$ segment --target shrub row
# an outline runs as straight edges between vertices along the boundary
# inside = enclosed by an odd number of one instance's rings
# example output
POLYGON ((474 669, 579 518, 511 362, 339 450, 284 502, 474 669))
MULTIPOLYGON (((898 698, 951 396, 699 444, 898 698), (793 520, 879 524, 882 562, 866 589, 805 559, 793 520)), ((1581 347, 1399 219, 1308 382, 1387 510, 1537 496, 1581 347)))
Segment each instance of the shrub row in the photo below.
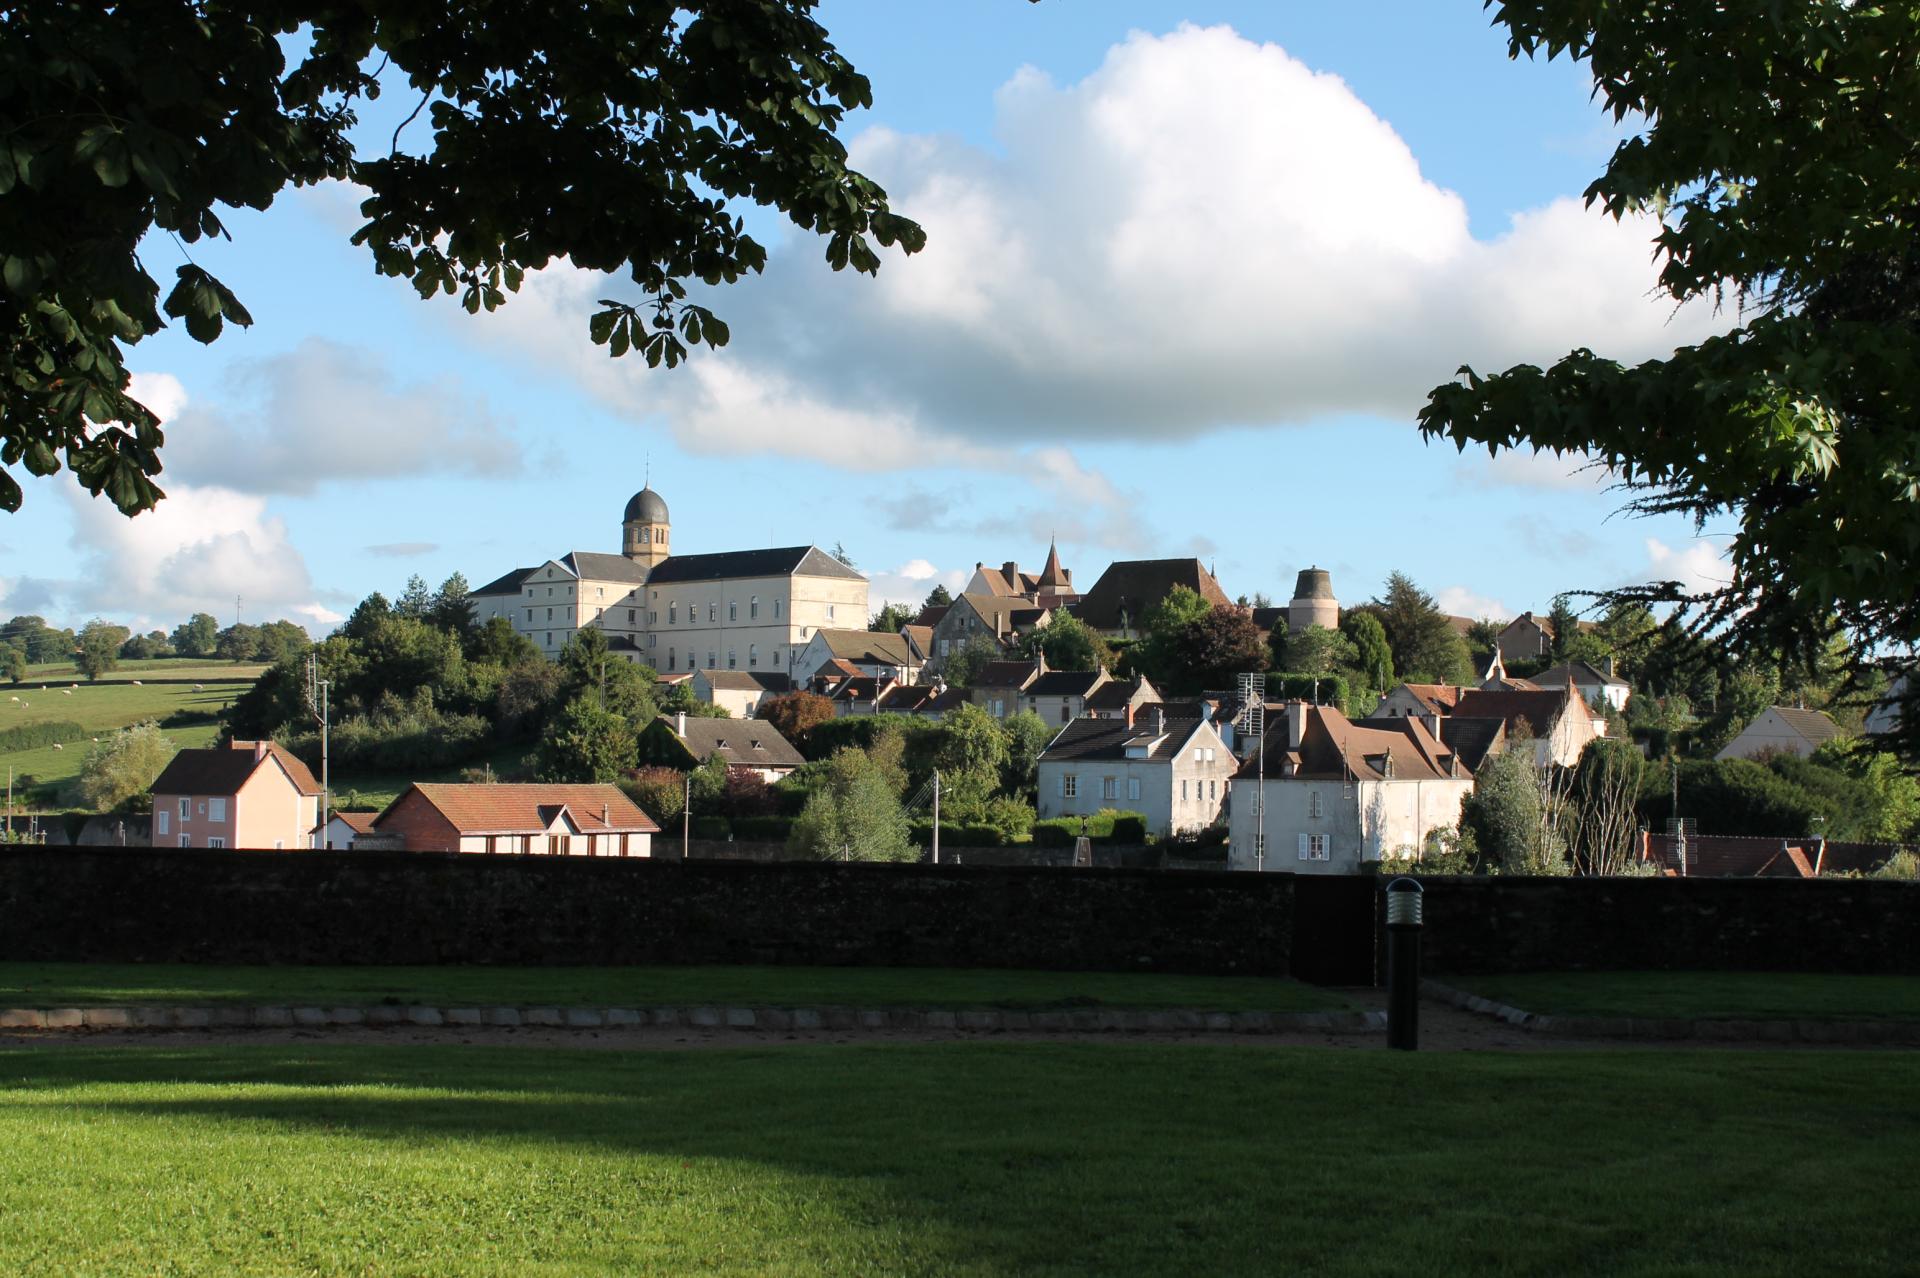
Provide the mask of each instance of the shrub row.
POLYGON ((78 723, 70 721, 50 721, 40 723, 14 726, 0 731, 0 753, 33 749, 56 744, 65 744, 85 739, 92 735, 78 723))
POLYGON ((1142 844, 1146 841, 1146 821, 1140 813, 1103 809, 1084 818, 1078 817, 1053 818, 1035 822, 1032 833, 1034 843, 1043 846, 1071 846, 1083 832, 1095 843, 1142 844))
POLYGON ((177 710, 167 715, 159 721, 159 726, 164 729, 219 724, 224 720, 221 712, 213 710, 177 710))
MULTIPOLYGON (((940 838, 943 846, 966 847, 1000 847, 1010 843, 1007 834, 996 826, 979 824, 958 824, 941 821, 940 826, 940 838)), ((910 836, 914 843, 924 847, 931 846, 933 826, 929 820, 910 821, 910 836)))
MULTIPOLYGON (((408 715, 390 723, 351 718, 333 727, 330 739, 331 763, 336 768, 415 772, 446 768, 468 762, 488 752, 493 746, 492 728, 486 719, 475 715, 437 715, 408 715)), ((310 765, 317 766, 320 752, 317 734, 307 733, 286 741, 286 746, 310 765)))

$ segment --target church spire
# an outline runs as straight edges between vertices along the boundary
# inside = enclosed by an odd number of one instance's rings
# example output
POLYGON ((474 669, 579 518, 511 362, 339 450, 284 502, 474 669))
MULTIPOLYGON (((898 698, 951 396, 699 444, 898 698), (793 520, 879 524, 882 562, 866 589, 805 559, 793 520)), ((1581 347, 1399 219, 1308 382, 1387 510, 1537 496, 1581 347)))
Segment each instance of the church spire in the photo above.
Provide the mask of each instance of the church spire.
POLYGON ((1036 583, 1039 588, 1065 588, 1068 582, 1068 576, 1061 566, 1057 550, 1057 540, 1050 539, 1049 553, 1042 571, 1036 583))

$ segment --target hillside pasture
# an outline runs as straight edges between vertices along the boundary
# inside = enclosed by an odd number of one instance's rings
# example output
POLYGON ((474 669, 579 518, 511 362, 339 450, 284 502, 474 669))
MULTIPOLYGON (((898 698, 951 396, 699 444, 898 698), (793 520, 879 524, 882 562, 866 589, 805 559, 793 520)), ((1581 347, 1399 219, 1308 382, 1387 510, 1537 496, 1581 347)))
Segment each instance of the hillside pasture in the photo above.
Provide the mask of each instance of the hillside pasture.
POLYGON ((159 662, 155 671, 117 671, 92 684, 70 671, 65 678, 46 673, 17 685, 0 684, 0 730, 34 724, 71 722, 79 725, 82 733, 75 740, 14 751, 0 750, 0 776, 11 767, 16 783, 16 802, 45 806, 60 803, 64 789, 77 777, 92 739, 145 720, 163 721, 182 712, 210 718, 206 721, 165 728, 168 736, 181 748, 209 745, 220 731, 212 718, 255 683, 265 666, 159 662))

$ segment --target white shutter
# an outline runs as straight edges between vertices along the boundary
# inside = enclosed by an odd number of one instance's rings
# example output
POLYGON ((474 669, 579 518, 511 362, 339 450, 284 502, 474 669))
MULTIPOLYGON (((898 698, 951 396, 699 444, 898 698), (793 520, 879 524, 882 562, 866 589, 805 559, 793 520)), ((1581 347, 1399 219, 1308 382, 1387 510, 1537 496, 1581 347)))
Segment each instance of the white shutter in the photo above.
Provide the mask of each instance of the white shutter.
POLYGON ((1065 774, 1060 774, 1057 778, 1057 789, 1058 797, 1064 798, 1066 793, 1065 786, 1065 774))
POLYGON ((1307 860, 1311 857, 1310 840, 1307 834, 1303 833, 1298 835, 1298 857, 1302 860, 1307 860))

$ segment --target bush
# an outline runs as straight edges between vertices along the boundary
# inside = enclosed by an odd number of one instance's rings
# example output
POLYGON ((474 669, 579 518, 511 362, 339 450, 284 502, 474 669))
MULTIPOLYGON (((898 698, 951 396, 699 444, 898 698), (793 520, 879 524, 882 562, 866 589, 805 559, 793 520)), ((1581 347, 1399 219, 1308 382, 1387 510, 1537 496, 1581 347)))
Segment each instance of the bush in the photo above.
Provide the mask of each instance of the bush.
POLYGON ((761 815, 757 816, 737 816, 731 819, 731 827, 734 835, 737 839, 760 841, 785 842, 791 832, 793 818, 779 815, 761 815))
POLYGON ((78 723, 69 721, 50 721, 34 724, 22 725, 0 730, 0 752, 22 751, 57 744, 64 744, 87 739, 91 734, 78 723))
MULTIPOLYGON (((1084 818, 1085 832, 1092 841, 1099 843, 1145 842, 1145 819, 1140 813, 1102 809, 1084 818), (1116 826, 1125 823, 1122 828, 1129 831, 1138 830, 1138 838, 1116 838, 1116 826)), ((1082 832, 1083 817, 1073 816, 1036 821, 1032 829, 1033 842, 1042 846, 1072 846, 1082 832)))
POLYGON ((1111 842, 1125 844, 1145 844, 1147 836, 1146 822, 1142 816, 1130 814, 1116 817, 1110 832, 1111 842))
POLYGON ((691 836, 696 839, 722 841, 727 840, 733 833, 732 825, 724 816, 694 816, 691 822, 691 836))

